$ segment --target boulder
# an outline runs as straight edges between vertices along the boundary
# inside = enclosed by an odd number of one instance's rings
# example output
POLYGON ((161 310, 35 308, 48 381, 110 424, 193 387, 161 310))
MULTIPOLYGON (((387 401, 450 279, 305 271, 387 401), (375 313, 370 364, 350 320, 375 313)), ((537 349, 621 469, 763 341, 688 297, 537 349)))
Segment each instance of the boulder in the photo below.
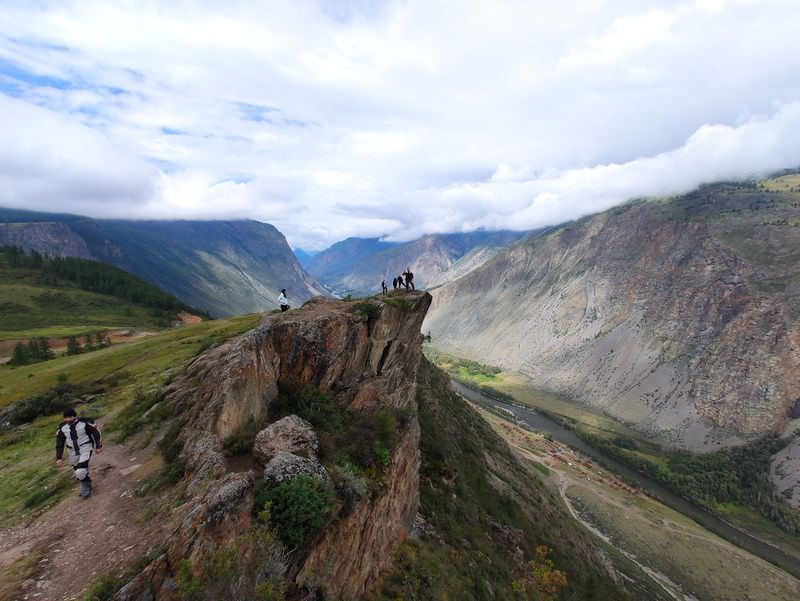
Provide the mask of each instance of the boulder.
POLYGON ((311 459, 302 457, 283 451, 278 451, 265 467, 264 474, 264 479, 271 485, 276 485, 303 475, 315 477, 327 482, 331 481, 329 475, 322 464, 316 459, 311 459))
POLYGON ((279 452, 284 452, 310 459, 316 459, 319 444, 317 436, 309 422, 295 415, 290 415, 273 423, 256 435, 253 451, 254 456, 266 466, 279 452))

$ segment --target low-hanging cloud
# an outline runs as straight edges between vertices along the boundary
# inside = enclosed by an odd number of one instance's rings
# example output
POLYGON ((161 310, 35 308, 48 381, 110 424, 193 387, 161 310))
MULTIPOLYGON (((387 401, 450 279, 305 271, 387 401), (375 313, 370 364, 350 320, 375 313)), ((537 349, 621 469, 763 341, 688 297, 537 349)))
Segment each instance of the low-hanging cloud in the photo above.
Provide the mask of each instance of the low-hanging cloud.
POLYGON ((260 6, 249 2, 212 3, 54 1, 9 2, 0 7, 0 205, 87 214, 98 217, 165 218, 255 218, 275 223, 295 245, 317 249, 349 235, 385 235, 400 241, 428 232, 541 227, 598 211, 635 197, 680 193, 708 181, 754 177, 800 163, 800 39, 794 31, 800 8, 794 0, 604 0, 585 4, 496 2, 490 15, 482 2, 441 3, 420 1, 331 4, 304 0, 260 6))

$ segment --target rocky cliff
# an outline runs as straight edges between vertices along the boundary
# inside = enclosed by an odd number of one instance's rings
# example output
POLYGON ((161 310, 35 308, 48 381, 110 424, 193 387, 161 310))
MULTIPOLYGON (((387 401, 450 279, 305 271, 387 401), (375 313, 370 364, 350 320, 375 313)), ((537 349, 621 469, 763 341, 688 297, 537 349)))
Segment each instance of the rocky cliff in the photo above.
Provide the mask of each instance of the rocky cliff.
POLYGON ((434 344, 450 351, 527 375, 534 383, 600 409, 671 445, 703 451, 788 429, 800 397, 800 194, 766 184, 719 184, 679 198, 633 203, 571 224, 507 250, 459 280, 437 289, 424 330, 432 332, 434 344))
POLYGON ((264 421, 282 391, 313 388, 332 397, 338 405, 356 413, 385 409, 401 411, 406 417, 400 425, 379 488, 374 494, 364 495, 337 516, 313 542, 287 575, 295 586, 337 599, 356 599, 372 586, 391 561, 392 554, 412 527, 418 509, 419 431, 415 408, 417 373, 421 358, 420 326, 432 298, 420 292, 386 303, 378 300, 351 303, 316 298, 297 311, 267 316, 256 330, 204 352, 166 389, 163 403, 178 414, 180 453, 185 465, 190 499, 186 516, 164 553, 117 594, 117 599, 177 599, 179 567, 188 560, 195 571, 202 569, 203 560, 249 526, 251 518, 255 484, 266 472, 274 474, 290 464, 296 473, 326 474, 314 454, 314 432, 298 432, 299 417, 258 435, 259 457, 269 459, 265 472, 261 468, 242 473, 231 472, 223 452, 223 441, 249 424, 264 421), (298 445, 308 447, 301 458, 298 445))
POLYGON ((71 229, 67 223, 42 221, 33 223, 0 222, 0 246, 14 246, 53 256, 91 259, 92 255, 85 241, 71 229))

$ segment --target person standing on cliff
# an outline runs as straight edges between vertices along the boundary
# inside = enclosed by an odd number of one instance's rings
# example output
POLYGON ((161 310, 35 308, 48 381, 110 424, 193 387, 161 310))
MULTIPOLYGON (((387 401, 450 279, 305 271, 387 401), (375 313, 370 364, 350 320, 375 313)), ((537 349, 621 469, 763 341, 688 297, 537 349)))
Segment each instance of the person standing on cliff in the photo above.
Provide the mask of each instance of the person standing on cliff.
POLYGON ((382 294, 385 295, 388 291, 387 285, 386 284, 385 279, 381 281, 382 290, 382 294))
POLYGON ((415 287, 413 282, 414 276, 413 272, 411 272, 410 268, 407 268, 406 272, 402 273, 405 277, 405 284, 407 291, 409 288, 413 291, 415 291, 415 287))
POLYGON ((66 446, 68 463, 73 467, 75 479, 80 482, 80 496, 87 499, 91 494, 91 479, 89 475, 89 464, 93 451, 100 455, 103 447, 101 432, 90 418, 78 418, 73 407, 63 410, 64 421, 59 427, 56 434, 56 467, 60 468, 63 464, 63 453, 66 446))
POLYGON ((393 280, 393 290, 396 291, 398 286, 397 277, 394 277, 393 280))
POLYGON ((280 294, 277 299, 280 306, 281 312, 285 312, 290 308, 286 294, 286 289, 282 289, 280 294))

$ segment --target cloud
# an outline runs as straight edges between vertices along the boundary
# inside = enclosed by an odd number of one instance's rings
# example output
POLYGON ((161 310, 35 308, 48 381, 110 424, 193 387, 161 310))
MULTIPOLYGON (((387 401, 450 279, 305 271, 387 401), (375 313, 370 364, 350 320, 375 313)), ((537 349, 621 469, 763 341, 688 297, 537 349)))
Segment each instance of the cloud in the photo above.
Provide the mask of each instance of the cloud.
POLYGON ((0 205, 118 217, 255 218, 275 223, 293 244, 317 249, 349 235, 386 235, 401 240, 428 231, 460 231, 480 227, 536 227, 601 210, 632 197, 681 192, 713 179, 742 178, 800 164, 797 148, 800 93, 800 40, 795 31, 800 9, 795 0, 598 0, 590 3, 514 2, 442 2, 362 0, 336 3, 306 0, 262 4, 246 2, 55 1, 11 1, 0 7, 0 205))

